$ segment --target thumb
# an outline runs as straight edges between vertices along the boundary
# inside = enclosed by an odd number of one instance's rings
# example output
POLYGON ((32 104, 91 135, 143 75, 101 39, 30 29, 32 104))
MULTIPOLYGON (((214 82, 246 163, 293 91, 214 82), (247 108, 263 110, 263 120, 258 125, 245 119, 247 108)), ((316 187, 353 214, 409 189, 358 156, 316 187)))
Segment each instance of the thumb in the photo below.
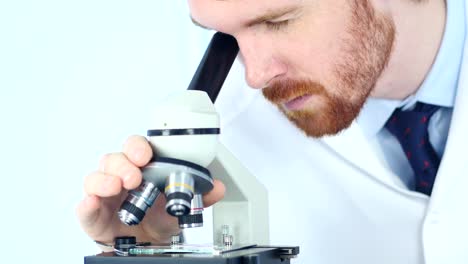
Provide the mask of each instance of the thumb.
POLYGON ((208 207, 223 199, 224 197, 225 192, 225 188, 224 184, 220 181, 216 179, 214 179, 213 186, 214 184, 214 188, 209 192, 203 196, 203 202, 205 207, 208 207))
POLYGON ((84 230, 87 230, 91 228, 96 222, 98 218, 100 209, 100 198, 94 195, 90 195, 90 196, 85 197, 78 205, 76 209, 76 213, 78 217, 80 223, 84 230))

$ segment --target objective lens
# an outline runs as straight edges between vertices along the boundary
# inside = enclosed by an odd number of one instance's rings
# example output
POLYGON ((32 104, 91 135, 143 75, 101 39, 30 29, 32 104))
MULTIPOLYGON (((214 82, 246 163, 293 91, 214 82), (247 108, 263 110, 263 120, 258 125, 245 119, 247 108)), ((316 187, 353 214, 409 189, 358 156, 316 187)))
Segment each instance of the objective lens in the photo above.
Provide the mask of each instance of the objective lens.
POLYGON ((170 215, 175 216, 179 216, 186 215, 190 213, 191 205, 191 201, 193 197, 194 189, 194 180, 192 176, 182 171, 183 172, 175 172, 170 174, 166 181, 165 193, 167 201, 166 206, 166 210, 170 215))
POLYGON ((150 208, 159 195, 161 193, 152 182, 147 181, 143 180, 143 181, 137 189, 130 191, 126 199, 123 203, 118 213, 119 218, 121 221, 123 223, 130 226, 139 224, 143 219, 148 208, 150 208))
POLYGON ((191 209, 190 214, 181 216, 178 217, 179 225, 180 228, 185 228, 202 227, 203 225, 203 208, 204 208, 203 204, 202 195, 200 194, 196 194, 193 198, 191 204, 191 209))

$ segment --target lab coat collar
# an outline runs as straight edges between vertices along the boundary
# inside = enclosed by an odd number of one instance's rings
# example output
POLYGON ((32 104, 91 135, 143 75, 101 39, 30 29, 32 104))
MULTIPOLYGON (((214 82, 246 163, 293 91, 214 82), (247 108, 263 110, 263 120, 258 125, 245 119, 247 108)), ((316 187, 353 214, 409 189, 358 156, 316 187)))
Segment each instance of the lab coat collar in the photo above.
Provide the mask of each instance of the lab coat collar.
POLYGON ((354 122, 349 128, 334 136, 323 137, 321 140, 326 144, 344 159, 354 166, 361 170, 370 177, 373 178, 382 184, 398 192, 401 192, 411 196, 423 197, 423 195, 409 191, 400 178, 395 175, 389 168, 383 160, 375 151, 375 149, 371 142, 366 137, 358 123, 354 122))

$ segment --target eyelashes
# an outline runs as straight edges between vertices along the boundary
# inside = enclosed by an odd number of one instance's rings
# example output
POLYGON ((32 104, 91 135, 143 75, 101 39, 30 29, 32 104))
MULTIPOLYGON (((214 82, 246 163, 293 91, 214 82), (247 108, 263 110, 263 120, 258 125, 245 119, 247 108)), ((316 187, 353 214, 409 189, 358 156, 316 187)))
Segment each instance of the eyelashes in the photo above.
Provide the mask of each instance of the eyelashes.
POLYGON ((283 21, 273 22, 269 21, 265 21, 264 23, 267 28, 267 29, 271 30, 278 31, 285 28, 289 25, 290 21, 291 20, 285 20, 283 21))

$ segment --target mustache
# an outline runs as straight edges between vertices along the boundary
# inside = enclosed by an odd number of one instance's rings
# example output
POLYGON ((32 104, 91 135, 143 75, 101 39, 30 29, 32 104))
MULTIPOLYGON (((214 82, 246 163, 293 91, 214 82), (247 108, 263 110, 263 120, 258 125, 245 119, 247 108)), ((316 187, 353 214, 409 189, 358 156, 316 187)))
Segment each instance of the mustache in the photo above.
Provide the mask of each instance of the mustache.
POLYGON ((281 81, 277 81, 273 83, 269 86, 263 89, 262 92, 263 96, 272 103, 279 104, 286 102, 298 97, 309 94, 326 94, 324 86, 317 82, 312 81, 308 80, 283 80, 281 81))

